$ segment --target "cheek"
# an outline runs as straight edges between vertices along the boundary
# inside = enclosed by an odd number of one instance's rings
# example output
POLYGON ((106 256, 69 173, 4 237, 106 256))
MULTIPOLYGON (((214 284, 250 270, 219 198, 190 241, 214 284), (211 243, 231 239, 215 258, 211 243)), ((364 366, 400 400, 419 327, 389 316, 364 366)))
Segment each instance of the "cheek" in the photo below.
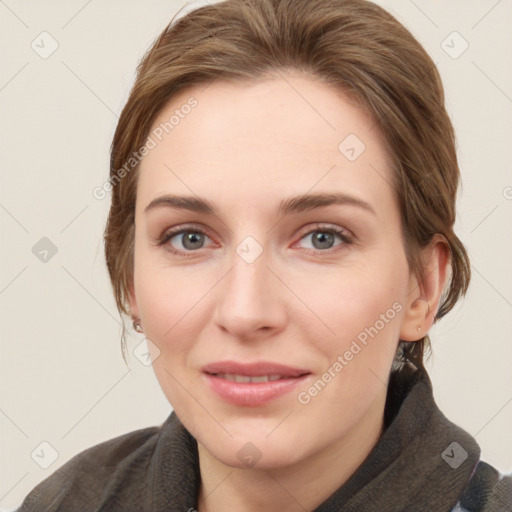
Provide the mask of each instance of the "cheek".
POLYGON ((320 345, 324 350, 345 350, 352 340, 359 338, 364 341, 366 332, 376 325, 380 337, 390 337, 398 331, 396 327, 399 323, 397 312, 400 308, 401 293, 400 293, 403 270, 399 264, 381 259, 374 261, 367 259, 364 264, 342 268, 333 268, 326 277, 325 272, 309 273, 306 281, 303 276, 298 282, 302 283, 296 288, 298 297, 305 297, 305 302, 317 319, 311 322, 312 313, 307 315, 309 322, 309 330, 315 329, 320 345))
MULTIPOLYGON (((318 315, 319 321, 304 320, 301 330, 310 342, 314 343, 314 350, 324 366, 317 368, 319 378, 327 382, 325 388, 321 383, 317 387, 320 392, 310 388, 302 390, 311 400, 304 413, 310 421, 323 415, 326 409, 343 413, 350 409, 352 419, 361 416, 375 399, 385 393, 387 380, 398 342, 403 307, 400 291, 404 273, 401 265, 373 265, 367 259, 367 264, 358 268, 352 267, 349 272, 339 272, 337 277, 333 274, 330 283, 323 282, 324 287, 309 288, 308 304, 318 315), (388 270, 384 273, 383 266, 388 270)), ((332 419, 326 419, 326 424, 336 432, 339 428, 339 417, 335 413, 332 419)))
POLYGON ((171 267, 165 263, 165 259, 161 257, 157 258, 145 254, 140 258, 141 264, 135 268, 135 290, 139 312, 143 320, 145 336, 150 339, 163 351, 172 350, 174 354, 185 350, 189 341, 199 334, 202 324, 198 316, 203 310, 201 304, 208 292, 215 284, 214 275, 207 269, 200 271, 187 270, 184 266, 171 267))
POLYGON ((301 329, 308 329, 308 338, 315 341, 315 351, 319 355, 323 365, 318 372, 330 382, 321 393, 322 397, 311 406, 310 412, 317 409, 319 415, 324 407, 334 410, 349 409, 357 416, 356 411, 363 412, 385 388, 398 342, 403 308, 401 291, 406 289, 404 268, 399 258, 387 260, 380 258, 375 260, 367 259, 364 265, 351 267, 350 271, 340 272, 337 278, 331 280, 331 284, 324 283, 323 289, 317 288, 307 296, 309 302, 319 306, 320 317, 329 330, 319 322, 315 322, 315 328, 304 323, 301 329))
POLYGON ((176 408, 182 411, 186 407, 190 398, 182 389, 188 377, 188 358, 194 342, 200 335, 201 322, 197 320, 201 305, 200 301, 208 289, 204 284, 204 275, 202 283, 197 276, 188 279, 188 274, 179 268, 162 268, 162 261, 154 261, 153 264, 146 264, 136 272, 136 290, 137 302, 144 327, 144 334, 152 343, 154 353, 152 366, 158 381, 167 399, 176 408))

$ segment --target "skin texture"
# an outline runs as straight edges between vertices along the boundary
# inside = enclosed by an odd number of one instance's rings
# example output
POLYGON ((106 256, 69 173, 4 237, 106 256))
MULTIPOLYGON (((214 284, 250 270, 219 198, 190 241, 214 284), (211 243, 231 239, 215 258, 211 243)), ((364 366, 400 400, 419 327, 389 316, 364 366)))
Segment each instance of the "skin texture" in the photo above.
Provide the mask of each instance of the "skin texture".
POLYGON ((142 161, 137 191, 134 284, 130 301, 132 315, 139 317, 155 358, 153 366, 161 388, 182 422, 198 441, 201 471, 200 511, 241 510, 312 510, 347 480, 368 454, 381 434, 388 376, 399 339, 415 342, 431 327, 447 277, 448 247, 436 237, 424 253, 426 276, 421 285, 409 271, 403 246, 399 210, 391 186, 391 168, 382 137, 373 123, 355 104, 331 87, 312 78, 290 74, 248 84, 223 81, 184 90, 174 97, 153 123, 156 128, 193 96, 199 104, 155 146, 142 161), (201 366, 219 360, 279 362, 313 372, 302 387, 257 408, 232 405, 219 398, 201 379, 201 366), (299 402, 297 394, 306 390, 346 352, 358 335, 394 306, 399 310, 366 344, 307 405, 299 402), (353 205, 335 205, 277 216, 280 201, 293 195, 340 191, 369 202, 375 214, 353 205), (218 216, 163 207, 143 212, 148 203, 164 193, 208 198, 217 207, 218 216), (192 257, 171 254, 169 248, 188 251, 182 233, 158 247, 158 240, 171 229, 189 223, 207 235, 188 250, 192 257), (337 147, 350 134, 355 134, 367 147, 357 159, 351 162, 337 147), (314 245, 313 235, 335 226, 352 235, 353 243, 346 243, 335 234, 330 245, 314 245), (236 253, 238 245, 251 235, 264 251, 250 264, 236 253), (247 468, 237 454, 250 441, 261 456, 255 465, 247 468))

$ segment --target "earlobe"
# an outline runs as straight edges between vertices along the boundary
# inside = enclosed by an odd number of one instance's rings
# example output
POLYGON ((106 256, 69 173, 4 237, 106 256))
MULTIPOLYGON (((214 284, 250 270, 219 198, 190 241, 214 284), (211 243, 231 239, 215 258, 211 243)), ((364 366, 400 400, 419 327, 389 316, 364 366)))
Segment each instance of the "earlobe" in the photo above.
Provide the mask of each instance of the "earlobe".
POLYGON ((441 234, 436 234, 429 245, 422 250, 423 272, 423 279, 419 283, 415 275, 411 279, 411 284, 408 297, 410 301, 406 307, 401 328, 400 339, 404 341, 416 341, 424 337, 434 323, 443 291, 447 282, 447 274, 450 257, 449 245, 441 234))
POLYGON ((133 328, 135 332, 142 333, 144 332, 141 322, 135 297, 134 289, 133 284, 130 288, 128 302, 129 300, 129 305, 133 328))
POLYGON ((135 296, 134 285, 132 281, 129 291, 128 299, 130 312, 132 319, 138 319, 139 317, 139 313, 137 304, 135 296))
POLYGON ((404 316, 400 333, 400 339, 404 341, 415 341, 419 340, 425 336, 433 322, 434 315, 432 315, 430 304, 425 298, 418 297, 410 304, 408 306, 404 316))

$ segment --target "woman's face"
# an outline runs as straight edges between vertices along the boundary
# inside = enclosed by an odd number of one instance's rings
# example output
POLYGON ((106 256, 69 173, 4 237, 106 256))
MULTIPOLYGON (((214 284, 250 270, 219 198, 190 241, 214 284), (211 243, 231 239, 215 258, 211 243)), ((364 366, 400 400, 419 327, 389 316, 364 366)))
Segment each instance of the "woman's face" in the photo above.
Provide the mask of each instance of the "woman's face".
POLYGON ((159 115, 154 124, 148 153, 141 164, 137 191, 134 284, 130 309, 140 318, 154 358, 153 364, 158 381, 181 421, 207 451, 223 463, 233 466, 279 467, 289 465, 358 439, 381 426, 388 376, 399 339, 411 339, 412 325, 407 312, 416 295, 417 282, 409 272, 402 241, 400 213, 392 191, 390 161, 377 127, 351 101, 325 84, 289 73, 282 77, 245 85, 222 81, 182 91, 159 115))

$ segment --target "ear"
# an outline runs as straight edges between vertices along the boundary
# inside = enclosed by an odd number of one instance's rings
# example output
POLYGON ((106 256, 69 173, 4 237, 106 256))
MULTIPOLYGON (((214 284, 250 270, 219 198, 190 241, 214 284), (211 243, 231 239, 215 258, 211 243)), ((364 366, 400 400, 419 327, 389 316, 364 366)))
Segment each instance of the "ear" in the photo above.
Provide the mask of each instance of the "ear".
POLYGON ((447 282, 448 272, 450 265, 450 248, 445 238, 441 234, 436 234, 428 246, 422 249, 421 256, 423 263, 423 279, 419 282, 416 276, 411 274, 409 285, 409 290, 399 338, 404 341, 416 341, 425 336, 433 324, 436 316, 443 291, 447 282))
POLYGON ((128 297, 128 300, 130 312, 132 319, 139 318, 140 318, 139 312, 135 296, 134 285, 133 279, 130 285, 128 297))

